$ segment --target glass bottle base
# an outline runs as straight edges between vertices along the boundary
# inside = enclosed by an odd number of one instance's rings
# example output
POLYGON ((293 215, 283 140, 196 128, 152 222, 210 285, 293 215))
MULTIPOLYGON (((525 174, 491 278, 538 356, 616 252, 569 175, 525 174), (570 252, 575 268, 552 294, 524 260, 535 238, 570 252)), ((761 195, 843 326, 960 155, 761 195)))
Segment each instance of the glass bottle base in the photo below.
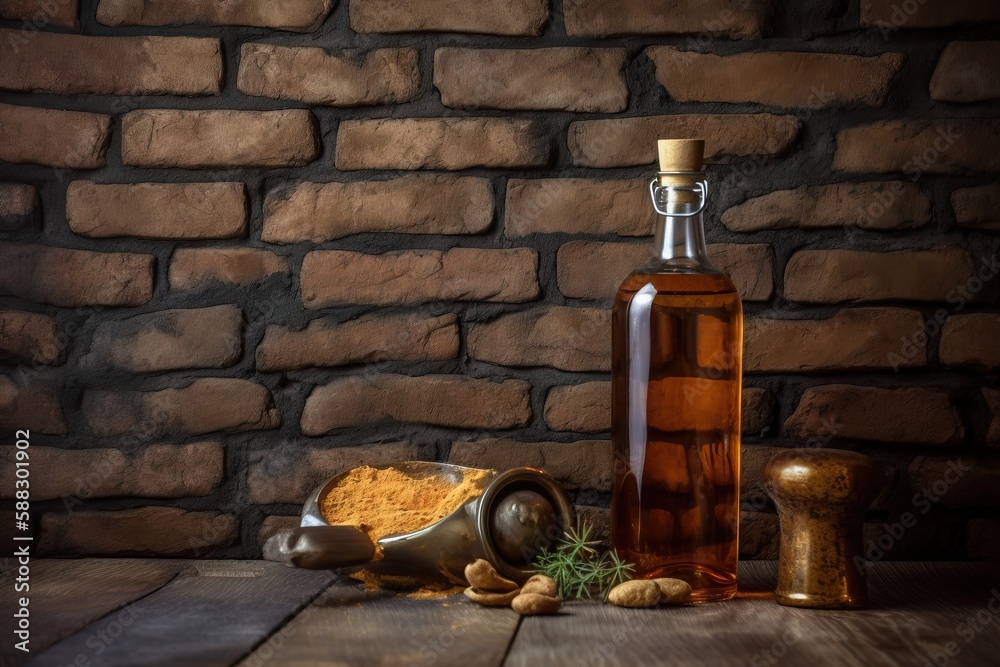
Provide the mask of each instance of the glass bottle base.
POLYGON ((642 573, 640 577, 645 579, 664 578, 673 578, 683 580, 693 588, 688 602, 695 603, 703 603, 730 600, 737 594, 737 584, 735 572, 729 572, 699 564, 687 563, 677 563, 660 566, 651 571, 642 573))

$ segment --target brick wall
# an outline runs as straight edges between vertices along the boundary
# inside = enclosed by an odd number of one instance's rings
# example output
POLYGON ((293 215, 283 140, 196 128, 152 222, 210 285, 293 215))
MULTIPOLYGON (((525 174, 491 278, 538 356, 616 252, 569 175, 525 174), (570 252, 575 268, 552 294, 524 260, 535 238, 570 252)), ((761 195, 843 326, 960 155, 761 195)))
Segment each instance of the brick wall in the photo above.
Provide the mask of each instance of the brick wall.
MULTIPOLYGON (((815 0, 804 3, 638 0, 342 0, 159 2, 155 0, 0 0, 0 220, 4 236, 0 250, 0 427, 31 429, 32 505, 43 553, 259 556, 259 540, 289 520, 314 484, 353 465, 419 458, 486 466, 539 465, 561 478, 592 520, 606 518, 609 481, 609 297, 620 279, 644 258, 654 220, 646 192, 657 137, 706 137, 712 195, 708 228, 711 254, 738 284, 747 312, 743 554, 774 557, 776 520, 761 487, 762 466, 777 448, 807 444, 853 448, 877 458, 888 480, 867 524, 874 558, 1000 558, 1000 328, 996 284, 1000 221, 1000 3, 972 0, 815 0)), ((11 447, 0 458, 5 518, 13 508, 11 447)))

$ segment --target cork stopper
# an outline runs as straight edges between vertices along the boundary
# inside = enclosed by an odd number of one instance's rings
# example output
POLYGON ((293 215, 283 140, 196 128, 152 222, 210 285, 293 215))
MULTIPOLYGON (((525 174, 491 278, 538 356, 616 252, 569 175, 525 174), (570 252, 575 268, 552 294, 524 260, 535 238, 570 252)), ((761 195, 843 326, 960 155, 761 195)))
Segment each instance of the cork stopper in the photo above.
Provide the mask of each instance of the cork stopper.
MULTIPOLYGON (((704 140, 698 139, 660 139, 657 144, 660 171, 673 171, 696 172, 696 174, 672 175, 659 175, 659 185, 664 186, 692 186, 702 178, 704 151, 704 140)), ((671 201, 678 204, 695 202, 699 196, 695 193, 671 191, 671 201)))

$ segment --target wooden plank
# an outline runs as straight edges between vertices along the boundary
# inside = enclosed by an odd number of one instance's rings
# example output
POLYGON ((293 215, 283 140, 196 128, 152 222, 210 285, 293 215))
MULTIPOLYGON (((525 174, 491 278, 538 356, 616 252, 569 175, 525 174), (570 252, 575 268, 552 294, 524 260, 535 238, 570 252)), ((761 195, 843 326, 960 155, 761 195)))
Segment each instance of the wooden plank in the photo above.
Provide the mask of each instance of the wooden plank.
POLYGON ((519 623, 519 616, 509 609, 486 608, 475 604, 460 594, 434 599, 413 599, 381 592, 363 591, 355 584, 339 583, 331 588, 247 658, 239 667, 344 666, 357 667, 388 666, 458 665, 462 667, 495 667, 501 664, 519 623))
POLYGON ((334 577, 331 572, 299 570, 261 561, 224 561, 204 562, 188 561, 188 568, 166 586, 121 610, 90 624, 28 663, 33 667, 42 667, 77 664, 82 655, 91 667, 183 666, 188 667, 228 667, 244 656, 323 590, 334 577))
POLYGON ((0 574, 0 588, 3 592, 1 608, 4 641, 0 647, 0 665, 19 665, 88 624, 165 585, 186 566, 183 561, 128 559, 84 559, 80 560, 34 560, 30 561, 29 588, 27 592, 13 591, 18 574, 15 569, 0 574), (13 636, 13 614, 17 598, 28 597, 31 626, 30 655, 16 650, 9 638, 13 636))
POLYGON ((740 565, 740 595, 732 602, 649 610, 625 610, 606 604, 570 603, 559 616, 525 618, 505 664, 511 667, 578 664, 633 665, 644 664, 724 667, 737 666, 807 665, 811 667, 855 665, 884 666, 937 664, 993 666, 1000 654, 1000 565, 893 563, 878 563, 870 565, 872 609, 856 611, 831 611, 796 609, 773 604, 774 562, 748 562, 740 565), (992 622, 979 624, 975 633, 971 624, 977 615, 992 622), (995 594, 992 612, 988 607, 995 594))

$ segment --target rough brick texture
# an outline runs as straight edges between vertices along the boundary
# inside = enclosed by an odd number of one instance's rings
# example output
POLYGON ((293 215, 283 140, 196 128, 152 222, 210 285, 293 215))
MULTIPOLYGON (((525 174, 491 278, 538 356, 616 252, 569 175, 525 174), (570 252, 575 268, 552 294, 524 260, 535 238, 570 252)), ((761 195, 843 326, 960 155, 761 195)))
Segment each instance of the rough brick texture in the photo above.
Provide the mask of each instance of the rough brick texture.
POLYGON ((916 28, 931 28, 983 21, 1000 21, 1000 7, 994 3, 971 0, 923 0, 925 2, 901 3, 896 0, 860 0, 862 26, 881 28, 884 34, 891 34, 893 30, 916 28))
POLYGON ((299 241, 321 242, 359 233, 386 232, 417 234, 474 234, 484 232, 491 226, 494 215, 494 205, 491 185, 487 179, 420 174, 384 181, 369 181, 354 183, 302 183, 289 190, 269 193, 265 205, 265 219, 261 240, 274 243, 293 243, 299 241))
POLYGON ((953 191, 951 201, 956 219, 959 225, 980 229, 994 231, 1000 231, 1000 183, 978 187, 964 188, 953 191))
POLYGON ((199 0, 183 0, 168 2, 160 0, 100 0, 97 10, 97 20, 107 26, 142 25, 151 26, 181 24, 240 25, 264 27, 300 32, 309 32, 319 27, 335 4, 335 0, 284 0, 278 3, 267 0, 241 0, 237 2, 203 2, 199 0))
POLYGON ((994 370, 1000 367, 1000 326, 1000 314, 989 313, 955 315, 949 318, 942 329, 939 353, 942 364, 949 366, 963 366, 972 367, 982 370, 994 370))
POLYGON ((98 252, 35 245, 3 244, 0 248, 0 294, 7 294, 64 307, 95 306, 137 306, 150 301, 153 289, 153 255, 98 252))
POLYGON ((79 29, 79 0, 47 0, 43 4, 36 0, 4 0, 0 5, 0 18, 8 20, 15 20, 27 22, 34 26, 41 26, 46 24, 62 26, 75 29, 79 29))
POLYGON ((246 233, 248 212, 243 183, 190 183, 182 184, 152 183, 104 185, 86 181, 74 181, 67 189, 66 215, 70 228, 79 235, 94 238, 104 238, 125 236, 152 239, 183 239, 192 240, 240 237, 246 233))
POLYGON ((656 159, 656 141, 660 138, 705 138, 705 160, 713 161, 752 156, 768 156, 783 153, 798 136, 800 124, 796 117, 767 114, 730 114, 704 115, 679 114, 675 115, 601 120, 576 121, 570 125, 568 139, 574 165, 585 167, 620 167, 652 164, 656 159))
POLYGON ((484 250, 468 248, 456 248, 446 251, 402 251, 377 255, 335 250, 321 250, 310 252, 303 261, 301 272, 302 301, 309 309, 341 304, 406 304, 440 300, 463 301, 492 301, 516 303, 534 299, 538 294, 537 266, 538 260, 536 251, 525 248, 505 250, 484 250))
POLYGON ((441 94, 443 104, 448 107, 470 109, 550 110, 611 113, 624 111, 628 104, 628 90, 624 77, 625 49, 557 48, 524 50, 448 48, 436 50, 434 65, 434 82, 441 94))
POLYGON ((69 94, 147 95, 212 95, 220 92, 223 70, 221 42, 217 39, 185 37, 98 37, 40 32, 36 34, 0 29, 0 59, 6 62, 0 73, 0 88, 7 90, 69 94))
POLYGON ((564 7, 567 34, 575 36, 597 37, 638 34, 654 35, 696 33, 702 32, 732 38, 758 37, 764 29, 769 2, 762 2, 750 4, 732 0, 683 0, 677 3, 666 0, 624 0, 610 4, 599 0, 566 0, 564 7))
POLYGON ((131 111, 122 120, 122 160, 127 165, 141 167, 178 167, 191 169, 206 168, 301 166, 314 160, 319 154, 316 119, 308 110, 296 109, 277 111, 195 111, 159 109, 131 111))
POLYGON ((0 160, 20 164, 34 164, 71 169, 94 169, 105 165, 105 157, 110 138, 111 117, 103 114, 49 109, 40 110, 28 107, 0 104, 0 160))
MULTIPOLYGON (((559 248, 557 261, 559 290, 567 297, 611 299, 622 281, 635 269, 645 263, 652 253, 649 244, 573 241, 559 248)), ((713 244, 708 247, 710 259, 717 267, 729 275, 744 301, 759 301, 769 299, 773 291, 773 261, 771 249, 767 244, 713 244)))
POLYGON ((928 490, 932 497, 936 497, 944 507, 953 508, 995 506, 1000 502, 1000 463, 995 456, 989 459, 954 455, 949 457, 939 456, 917 456, 909 466, 908 473, 912 487, 916 491, 928 490))
POLYGON ((329 367, 362 362, 376 362, 388 360, 419 361, 439 361, 456 358, 459 348, 459 330, 456 316, 451 313, 433 318, 408 314, 391 316, 371 315, 341 323, 334 320, 318 319, 312 321, 300 331, 278 326, 270 326, 256 352, 257 369, 263 371, 290 370, 314 367, 329 367))
POLYGON ((169 282, 172 289, 185 290, 207 285, 253 285, 275 274, 287 274, 289 270, 288 262, 286 258, 267 251, 249 248, 180 248, 175 253, 169 266, 169 282))
POLYGON ((798 372, 915 367, 925 365, 927 357, 926 337, 917 338, 924 328, 924 319, 918 311, 895 308, 855 308, 841 310, 833 316, 824 320, 801 319, 747 319, 744 330, 744 372, 798 372), (904 349, 904 342, 912 338, 918 339, 904 349))
POLYGON ((193 368, 211 368, 232 366, 239 359, 242 351, 242 311, 236 305, 222 305, 208 308, 167 310, 118 321, 104 322, 97 327, 86 363, 98 364, 135 372, 152 372, 193 368))
POLYGON ((452 443, 449 462, 460 465, 503 470, 520 466, 528 466, 541 469, 554 477, 568 489, 582 488, 608 491, 611 485, 611 466, 591 466, 592 461, 604 461, 610 464, 611 456, 610 440, 582 440, 568 443, 550 442, 523 442, 507 439, 488 439, 473 441, 457 441, 452 443))
POLYGON ((657 78, 673 100, 708 102, 754 102, 770 106, 817 109, 842 105, 880 105, 884 102, 891 83, 901 68, 905 58, 901 53, 886 53, 876 57, 867 57, 825 53, 753 52, 722 56, 684 51, 671 47, 652 47, 645 52, 655 65, 657 78))
POLYGON ((725 211, 720 220, 730 231, 749 232, 771 229, 800 228, 806 229, 842 227, 848 230, 852 227, 868 230, 888 230, 916 228, 930 223, 932 218, 931 201, 916 185, 899 181, 892 182, 846 183, 803 187, 792 190, 781 190, 750 199, 725 211))
POLYGON ((785 298, 794 301, 821 303, 876 301, 891 299, 906 301, 945 301, 956 297, 974 275, 974 259, 966 252, 957 248, 940 248, 924 251, 872 252, 849 250, 805 250, 795 253, 790 259, 785 270, 785 298))
MULTIPOLYGON (((72 498, 82 501, 92 498, 123 496, 166 498, 209 495, 223 479, 223 448, 220 442, 199 442, 183 445, 150 445, 135 453, 127 453, 117 449, 97 449, 73 450, 33 445, 30 451, 33 472, 32 497, 37 501, 61 498, 72 498)), ((14 473, 14 448, 8 446, 0 456, 0 471, 12 480, 14 473)), ((14 497, 11 492, 4 491, 4 497, 14 497)))
POLYGON ((84 395, 82 409, 91 432, 98 437, 120 436, 130 434, 153 438, 168 436, 200 435, 220 431, 243 431, 276 428, 281 422, 268 388, 243 379, 199 378, 180 388, 144 391, 92 390, 84 395))
POLYGON ((362 33, 389 33, 434 31, 483 33, 501 35, 520 35, 539 36, 549 17, 547 0, 485 0, 471 4, 462 0, 351 0, 350 25, 354 31, 362 33))
POLYGON ((5 183, 0 183, 0 233, 13 231, 21 228, 35 217, 38 203, 38 197, 36 188, 27 184, 5 183))
POLYGON ((506 366, 549 366, 563 370, 578 371, 610 370, 610 310, 554 306, 546 309, 504 315, 489 323, 478 323, 470 326, 467 339, 468 352, 472 358, 506 366))
POLYGON ((888 120, 847 128, 838 133, 833 165, 835 169, 851 172, 866 173, 902 172, 907 173, 951 173, 967 171, 1000 171, 1000 155, 993 149, 1000 141, 1000 121, 990 120, 942 119, 938 120, 888 120))
POLYGON ((43 314, 11 310, 0 312, 0 358, 19 363, 27 363, 41 365, 58 365, 63 362, 65 355, 65 343, 53 318, 43 314))
POLYGON ((210 556, 216 549, 234 543, 238 538, 239 521, 231 515, 208 511, 198 512, 169 507, 143 507, 121 511, 81 511, 71 514, 46 513, 42 516, 41 533, 38 548, 41 555, 108 556, 210 556))
POLYGON ((27 429, 36 434, 57 435, 64 435, 68 432, 58 393, 55 388, 31 381, 22 382, 6 375, 0 375, 0 429, 12 431, 19 429, 27 429))
POLYGON ((648 182, 644 179, 637 180, 568 178, 564 179, 512 179, 507 182, 504 232, 507 237, 519 237, 535 233, 558 233, 615 234, 621 236, 643 236, 652 234, 657 216, 650 204, 648 182))
POLYGON ((549 142, 540 125, 530 120, 490 118, 445 118, 441 119, 391 119, 343 121, 339 127, 336 154, 336 168, 343 170, 374 169, 432 169, 455 170, 475 167, 513 168, 545 165, 549 158, 549 142))
POLYGON ((409 101, 416 97, 420 82, 417 51, 413 49, 378 49, 368 52, 346 52, 342 55, 331 55, 321 48, 305 47, 286 47, 269 44, 249 43, 242 46, 238 83, 239 90, 248 95, 295 100, 317 105, 346 106, 392 104, 409 101))
POLYGON ((965 433, 960 416, 947 393, 921 388, 902 388, 894 389, 848 385, 826 385, 807 389, 803 394, 795 411, 785 422, 784 429, 790 435, 800 438, 831 436, 840 438, 927 445, 954 445, 961 442, 965 433))
POLYGON ((307 435, 319 435, 338 428, 372 425, 387 421, 424 423, 466 429, 504 429, 525 425, 531 417, 529 398, 530 384, 520 380, 507 380, 499 382, 456 375, 429 375, 420 377, 386 374, 354 375, 316 387, 307 399, 302 417, 302 432, 307 435))
POLYGON ((930 95, 932 99, 951 102, 973 102, 1000 97, 1000 41, 972 42, 956 41, 948 44, 941 55, 930 82, 930 95))

